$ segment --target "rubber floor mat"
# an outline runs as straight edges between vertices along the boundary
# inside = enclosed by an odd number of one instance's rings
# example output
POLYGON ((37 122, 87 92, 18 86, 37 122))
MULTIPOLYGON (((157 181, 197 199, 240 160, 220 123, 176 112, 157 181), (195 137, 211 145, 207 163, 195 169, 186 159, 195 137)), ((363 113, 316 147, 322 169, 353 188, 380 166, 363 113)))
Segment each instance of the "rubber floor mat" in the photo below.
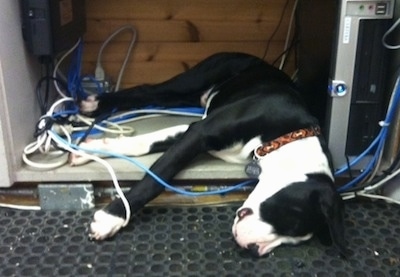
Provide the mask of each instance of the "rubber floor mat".
POLYGON ((400 207, 379 202, 357 203, 346 204, 346 238, 353 255, 347 260, 341 259, 334 248, 321 245, 316 238, 297 246, 281 246, 264 258, 254 258, 235 244, 231 234, 231 225, 237 205, 206 207, 149 207, 133 217, 133 222, 112 239, 100 242, 89 241, 87 235, 87 226, 90 221, 93 211, 47 211, 24 211, 0 209, 0 276, 336 276, 341 277, 352 276, 400 276, 400 207))

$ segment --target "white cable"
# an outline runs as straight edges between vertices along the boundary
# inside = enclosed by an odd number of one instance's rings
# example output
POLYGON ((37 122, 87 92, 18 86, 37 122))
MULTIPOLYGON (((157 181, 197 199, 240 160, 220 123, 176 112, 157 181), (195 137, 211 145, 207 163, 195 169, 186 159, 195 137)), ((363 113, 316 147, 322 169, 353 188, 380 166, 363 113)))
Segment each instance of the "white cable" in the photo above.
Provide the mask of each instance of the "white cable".
POLYGON ((126 67, 128 61, 134 45, 136 41, 137 33, 136 29, 131 26, 127 26, 132 32, 132 38, 130 43, 124 60, 120 70, 118 76, 116 84, 115 90, 118 91, 120 87, 123 75, 125 71, 126 67))
MULTIPOLYGON (((63 152, 59 150, 52 147, 51 142, 52 139, 49 135, 49 131, 47 130, 41 134, 37 137, 36 141, 29 144, 24 148, 22 156, 24 163, 32 167, 39 169, 43 169, 47 170, 57 168, 67 163, 68 159, 67 155, 63 152), (38 151, 43 154, 49 155, 61 160, 59 160, 51 163, 35 162, 28 157, 38 151)), ((58 99, 50 108, 48 112, 39 119, 38 128, 45 130, 46 118, 52 116, 57 107, 66 102, 70 101, 74 101, 73 98, 67 98, 58 99)), ((71 138, 65 127, 59 126, 63 133, 66 137, 69 143, 71 142, 71 138)))
POLYGON ((1 203, 0 202, 0 207, 5 208, 15 209, 20 210, 41 210, 41 207, 39 206, 20 205, 11 204, 1 203))
POLYGON ((101 63, 102 55, 105 48, 112 39, 123 31, 128 30, 132 31, 132 38, 130 43, 124 60, 118 75, 115 88, 115 92, 119 90, 122 78, 128 61, 134 45, 136 41, 137 33, 136 29, 131 25, 125 25, 113 32, 103 43, 99 51, 97 58, 96 68, 95 72, 95 76, 97 80, 103 80, 105 79, 105 75, 104 70, 101 63))
POLYGON ((360 192, 362 193, 357 193, 358 196, 374 199, 384 200, 384 201, 397 204, 400 205, 400 201, 396 200, 392 198, 380 195, 375 194, 371 194, 360 192))
POLYGON ((62 103, 67 102, 74 102, 74 99, 70 97, 65 97, 60 99, 59 99, 55 102, 54 103, 51 107, 46 114, 46 116, 52 116, 59 105, 60 106, 62 103))
POLYGON ((400 174, 400 169, 399 169, 394 172, 386 176, 385 178, 378 182, 373 185, 367 187, 362 191, 367 192, 374 191, 376 190, 387 182, 394 178, 395 177, 400 174))
POLYGON ((287 56, 287 52, 289 44, 293 22, 298 3, 298 0, 296 0, 293 7, 291 15, 288 29, 285 41, 284 52, 283 57, 282 55, 281 62, 279 68, 281 71, 286 61, 287 56))
POLYGON ((389 203, 393 203, 399 205, 400 205, 400 201, 396 200, 396 199, 380 195, 362 192, 353 192, 351 193, 346 193, 342 194, 342 199, 344 200, 348 200, 353 199, 357 197, 363 197, 373 199, 381 200, 385 201, 389 203))
POLYGON ((394 24, 386 31, 382 38, 382 43, 387 49, 394 50, 400 49, 400 45, 389 45, 386 41, 387 36, 394 31, 394 30, 400 23, 400 18, 398 18, 394 24))
POLYGON ((31 167, 43 170, 49 170, 54 169, 60 167, 64 165, 68 162, 68 154, 64 153, 63 155, 64 157, 62 160, 60 157, 60 160, 53 163, 51 163, 35 162, 30 159, 29 159, 27 154, 23 153, 22 158, 24 163, 31 167))
POLYGON ((67 95, 63 93, 61 89, 58 85, 57 78, 57 74, 59 70, 59 68, 64 59, 69 55, 77 48, 81 41, 81 39, 79 39, 74 46, 67 51, 58 61, 55 66, 53 71, 54 85, 59 95, 64 98, 67 98, 67 95))
MULTIPOLYGON (((122 135, 129 135, 134 133, 134 128, 129 126, 120 126, 118 122, 118 124, 110 121, 104 120, 103 123, 110 126, 115 127, 113 128, 114 129, 110 128, 103 127, 97 124, 95 124, 93 128, 97 129, 105 133, 108 133, 122 135)), ((76 116, 78 120, 88 125, 89 126, 93 123, 94 119, 93 118, 89 118, 79 114, 76 115, 76 116)), ((80 128, 81 131, 84 128, 80 128)), ((73 130, 76 131, 75 127, 73 130)))
POLYGON ((28 155, 33 153, 39 150, 39 149, 46 139, 46 137, 44 136, 39 136, 36 141, 29 144, 25 147, 23 152, 28 155))
MULTIPOLYGON (((42 136, 46 139, 41 138, 37 144, 42 143, 44 141, 51 140, 55 142, 59 148, 61 148, 73 154, 85 157, 92 160, 97 162, 104 166, 108 171, 111 177, 112 181, 117 193, 124 205, 126 212, 126 218, 123 226, 127 225, 129 221, 131 216, 131 212, 129 204, 120 186, 117 178, 115 172, 109 163, 99 157, 77 150, 71 146, 70 137, 67 129, 60 125, 60 129, 64 134, 67 138, 67 140, 62 139, 60 136, 51 130, 47 130, 42 136)), ((49 169, 60 166, 64 165, 68 160, 68 159, 55 163, 49 164, 37 163, 33 162, 27 158, 27 154, 25 152, 23 155, 23 159, 25 163, 34 167, 44 169, 49 169)), ((38 146, 33 143, 27 146, 31 154, 32 149, 39 149, 38 146)), ((65 101, 65 99, 61 99, 64 101, 58 101, 54 104, 50 110, 54 110, 55 104, 59 104, 65 101)), ((52 153, 48 152, 47 154, 52 153)))
POLYGON ((125 227, 129 222, 131 216, 131 212, 128 200, 126 198, 120 186, 116 175, 114 170, 110 164, 106 161, 98 156, 92 155, 80 150, 75 149, 70 143, 64 140, 54 132, 50 131, 48 133, 51 138, 56 142, 58 146, 73 154, 81 156, 90 159, 99 163, 105 167, 109 173, 111 177, 112 181, 117 193, 124 205, 126 213, 126 217, 125 221, 123 225, 125 227))

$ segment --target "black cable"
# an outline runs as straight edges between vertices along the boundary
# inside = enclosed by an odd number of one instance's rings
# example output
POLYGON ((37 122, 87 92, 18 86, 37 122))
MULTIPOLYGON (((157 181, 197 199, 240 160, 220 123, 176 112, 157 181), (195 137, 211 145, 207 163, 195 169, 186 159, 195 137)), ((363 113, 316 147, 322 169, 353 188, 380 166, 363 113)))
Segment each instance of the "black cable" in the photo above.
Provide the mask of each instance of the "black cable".
POLYGON ((288 53, 295 48, 295 47, 299 41, 296 39, 297 40, 292 40, 292 41, 288 48, 279 55, 272 63, 273 66, 275 66, 275 65, 284 55, 288 53))
MULTIPOLYGON (((45 98, 44 100, 46 111, 48 110, 49 101, 50 89, 50 81, 47 77, 46 80, 45 98)), ((46 76, 50 76, 50 62, 48 62, 45 64, 46 68, 46 76)))
MULTIPOLYGON (((46 81, 45 82, 45 86, 44 99, 42 97, 42 93, 38 94, 37 95, 42 114, 44 114, 44 111, 48 111, 47 110, 49 104, 50 86, 50 80, 46 78, 41 81, 42 82, 46 81)), ((42 78, 51 75, 51 66, 53 63, 53 59, 49 56, 41 56, 40 55, 39 60, 42 66, 42 71, 41 69, 42 74, 42 78), (44 68, 44 75, 43 72, 43 66, 44 68)))
POLYGON ((284 16, 285 13, 289 3, 289 0, 287 0, 282 10, 282 12, 278 23, 275 29, 269 38, 267 42, 267 44, 264 53, 262 57, 263 60, 265 60, 265 58, 268 52, 270 45, 271 42, 273 38, 276 34, 280 27, 282 23, 284 16))
POLYGON ((300 41, 299 36, 298 18, 298 14, 296 9, 294 16, 294 25, 295 25, 293 29, 294 29, 290 44, 289 45, 272 63, 273 67, 285 54, 287 54, 293 50, 294 48, 295 52, 295 65, 297 65, 297 46, 300 41))
POLYGON ((53 125, 55 121, 54 120, 51 116, 43 116, 37 123, 35 127, 34 137, 36 138, 49 130, 50 130, 53 125))
MULTIPOLYGON (((37 99, 41 112, 42 116, 43 115, 46 113, 48 104, 46 102, 42 97, 42 93, 41 89, 42 89, 43 82, 48 81, 48 76, 43 76, 38 82, 36 88, 36 95, 37 99)), ((46 97, 45 98, 46 100, 46 97)))
POLYGON ((55 81, 59 83, 64 89, 68 89, 66 83, 59 79, 48 75, 45 76, 41 77, 41 78, 38 82, 35 90, 36 92, 37 99, 41 112, 42 116, 43 115, 47 112, 48 108, 49 94, 49 87, 47 87, 50 83, 50 81, 55 81), (44 99, 42 97, 42 89, 41 91, 44 82, 46 82, 46 89, 44 99))
POLYGON ((348 155, 345 155, 346 162, 348 170, 349 176, 352 180, 353 178, 351 167, 350 160, 348 155))

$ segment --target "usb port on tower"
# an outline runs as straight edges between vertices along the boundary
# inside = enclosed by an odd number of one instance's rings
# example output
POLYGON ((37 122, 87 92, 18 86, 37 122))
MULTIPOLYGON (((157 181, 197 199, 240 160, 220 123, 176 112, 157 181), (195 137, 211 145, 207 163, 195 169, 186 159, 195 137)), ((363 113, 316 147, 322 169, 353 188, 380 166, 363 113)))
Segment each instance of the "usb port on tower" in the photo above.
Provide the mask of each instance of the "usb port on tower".
POLYGON ((383 2, 381 3, 377 3, 376 6, 375 14, 378 15, 385 15, 387 13, 387 9, 388 3, 383 2))

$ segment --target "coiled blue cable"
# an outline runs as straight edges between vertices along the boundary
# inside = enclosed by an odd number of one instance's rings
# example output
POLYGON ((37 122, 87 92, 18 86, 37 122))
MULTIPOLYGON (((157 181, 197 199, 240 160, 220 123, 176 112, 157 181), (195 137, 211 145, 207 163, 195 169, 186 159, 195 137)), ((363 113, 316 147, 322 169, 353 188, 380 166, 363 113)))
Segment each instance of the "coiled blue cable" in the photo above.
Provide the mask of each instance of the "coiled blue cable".
MULTIPOLYGON (((139 118, 146 115, 151 114, 169 115, 170 114, 175 115, 179 115, 181 113, 187 116, 189 115, 194 116, 200 117, 204 114, 205 108, 189 107, 185 107, 165 109, 160 107, 151 107, 150 109, 146 109, 148 108, 134 110, 129 113, 129 115, 116 116, 112 119, 108 120, 108 121, 113 123, 118 124, 127 120, 135 118, 139 118)), ((78 131, 71 134, 71 138, 78 139, 82 137, 86 132, 84 131, 78 131)), ((94 135, 104 133, 94 128, 90 131, 89 135, 94 135)), ((100 122, 98 125, 106 128, 106 124, 100 122)))

